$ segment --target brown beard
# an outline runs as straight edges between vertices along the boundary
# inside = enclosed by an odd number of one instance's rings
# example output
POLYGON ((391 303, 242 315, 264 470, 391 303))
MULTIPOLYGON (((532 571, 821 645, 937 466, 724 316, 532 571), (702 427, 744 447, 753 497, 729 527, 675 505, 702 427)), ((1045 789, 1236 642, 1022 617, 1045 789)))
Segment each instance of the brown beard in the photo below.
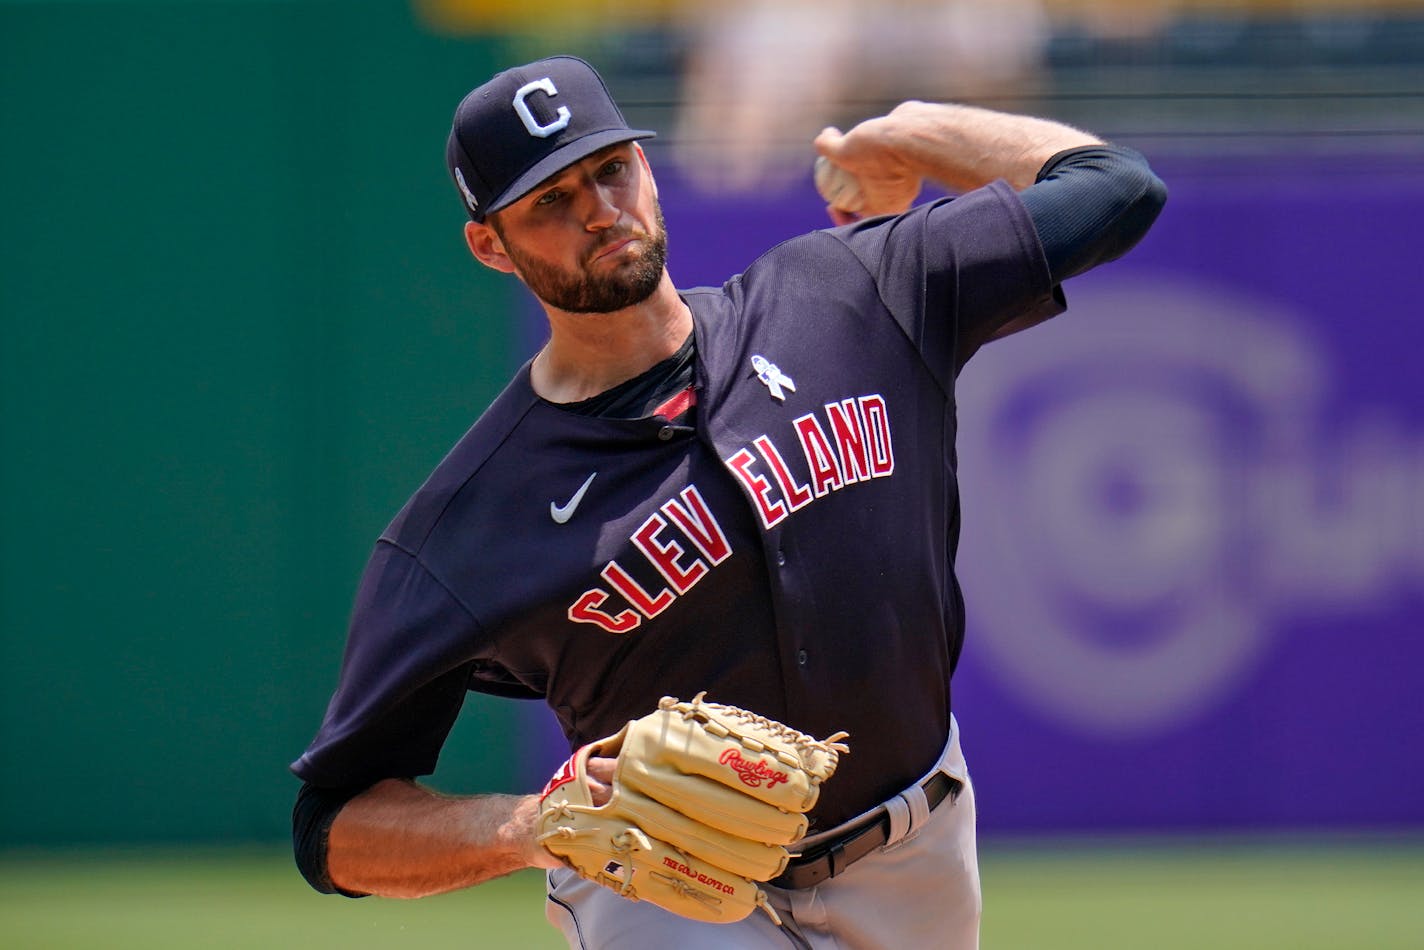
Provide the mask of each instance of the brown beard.
POLYGON ((578 271, 570 272, 534 258, 514 245, 500 232, 506 253, 514 264, 521 279, 538 298, 554 308, 573 313, 608 313, 638 304, 649 298, 659 285, 666 265, 667 241, 665 222, 660 204, 654 199, 655 221, 654 232, 650 234, 637 228, 619 229, 605 233, 599 244, 589 252, 578 271), (595 256, 612 244, 631 237, 641 239, 643 246, 637 258, 603 276, 590 274, 586 268, 595 256))

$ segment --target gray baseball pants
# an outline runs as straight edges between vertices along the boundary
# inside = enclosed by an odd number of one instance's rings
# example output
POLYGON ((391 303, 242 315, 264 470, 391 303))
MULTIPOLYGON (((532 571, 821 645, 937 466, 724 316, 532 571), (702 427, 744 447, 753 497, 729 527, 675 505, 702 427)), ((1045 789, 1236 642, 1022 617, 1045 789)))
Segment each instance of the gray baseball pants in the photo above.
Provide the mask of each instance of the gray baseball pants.
MULTIPOLYGON (((765 886, 770 901, 784 922, 780 928, 760 910, 735 924, 711 924, 685 919, 646 902, 631 902, 565 868, 549 872, 546 916, 575 950, 637 950, 675 946, 679 950, 788 950, 792 948, 828 950, 977 950, 981 899, 976 847, 974 794, 960 746, 958 724, 951 719, 951 732, 937 769, 963 782, 963 790, 930 813, 919 782, 871 811, 888 811, 891 816, 890 841, 834 878, 802 891, 765 886)), ((838 835, 839 828, 806 839, 806 845, 838 835)))

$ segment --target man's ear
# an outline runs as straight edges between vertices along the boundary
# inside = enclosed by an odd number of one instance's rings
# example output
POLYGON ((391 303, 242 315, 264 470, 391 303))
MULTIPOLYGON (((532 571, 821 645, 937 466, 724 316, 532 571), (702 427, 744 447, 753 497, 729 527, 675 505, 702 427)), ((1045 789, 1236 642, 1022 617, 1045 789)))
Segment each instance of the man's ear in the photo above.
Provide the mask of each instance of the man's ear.
POLYGON ((492 226, 487 223, 470 220, 464 225, 464 233, 467 245, 474 257, 486 266, 503 273, 513 273, 516 267, 506 253, 502 240, 492 226))

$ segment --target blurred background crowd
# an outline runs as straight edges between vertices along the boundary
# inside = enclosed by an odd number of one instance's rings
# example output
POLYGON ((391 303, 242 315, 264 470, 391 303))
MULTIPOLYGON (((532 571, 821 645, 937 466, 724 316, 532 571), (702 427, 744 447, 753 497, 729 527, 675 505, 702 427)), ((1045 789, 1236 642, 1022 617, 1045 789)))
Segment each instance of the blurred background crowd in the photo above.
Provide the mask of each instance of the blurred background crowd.
POLYGON ((739 189, 786 181, 804 173, 804 142, 825 124, 849 124, 908 98, 947 99, 1064 116, 1113 137, 1151 142, 1153 151, 1261 149, 1284 137, 1312 149, 1415 149, 1421 129, 1418 70, 1424 58, 1420 3, 1403 0, 897 0, 869 4, 852 0, 565 0, 547 4, 421 0, 416 7, 432 27, 456 33, 504 31, 531 53, 563 45, 605 64, 623 99, 657 128, 675 135, 676 157, 706 186, 739 189))

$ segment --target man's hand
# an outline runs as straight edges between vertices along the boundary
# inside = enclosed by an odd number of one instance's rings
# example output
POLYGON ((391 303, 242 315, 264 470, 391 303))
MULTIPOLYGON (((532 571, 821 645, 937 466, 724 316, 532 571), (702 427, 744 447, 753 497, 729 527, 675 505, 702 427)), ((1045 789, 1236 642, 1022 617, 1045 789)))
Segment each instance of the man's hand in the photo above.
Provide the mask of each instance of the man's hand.
POLYGON ((587 773, 591 799, 595 807, 607 804, 611 797, 614 772, 617 764, 617 758, 591 757, 588 762, 587 773))
POLYGON ((848 214, 845 208, 827 208, 834 223, 845 224, 865 216, 902 213, 913 205, 925 180, 936 182, 953 193, 963 193, 1002 178, 1018 191, 1031 186, 1045 162, 1062 150, 1101 143, 1101 139, 1054 121, 955 104, 927 103, 913 100, 899 104, 887 115, 865 120, 844 133, 834 128, 824 129, 812 142, 817 153, 856 178, 862 198, 858 214, 848 214))
POLYGON ((827 127, 813 140, 816 151, 831 164, 853 178, 858 198, 851 207, 831 202, 826 210, 837 225, 850 223, 862 217, 902 213, 910 208, 921 190, 922 178, 895 148, 893 142, 894 120, 888 116, 861 122, 845 134, 835 127, 827 127))

